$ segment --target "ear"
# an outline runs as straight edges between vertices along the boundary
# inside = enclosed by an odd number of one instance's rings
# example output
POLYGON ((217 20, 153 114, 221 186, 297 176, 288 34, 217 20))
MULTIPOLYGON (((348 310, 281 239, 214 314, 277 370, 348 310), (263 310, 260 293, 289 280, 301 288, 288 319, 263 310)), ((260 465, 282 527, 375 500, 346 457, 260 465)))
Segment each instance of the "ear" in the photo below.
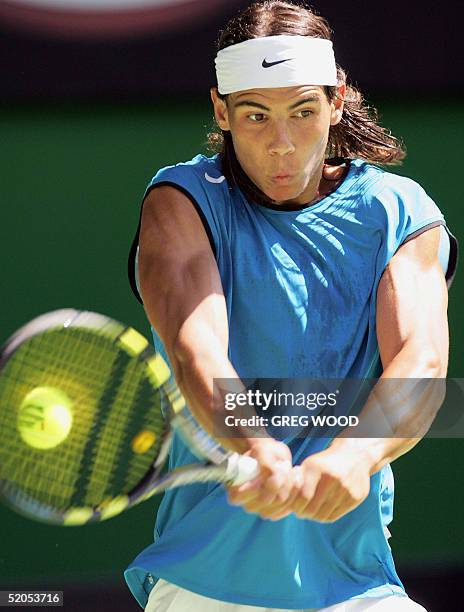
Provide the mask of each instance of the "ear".
POLYGON ((330 125, 333 126, 338 124, 341 120, 343 112, 345 95, 346 93, 346 84, 342 83, 341 85, 337 86, 337 90, 336 97, 332 100, 331 105, 331 114, 330 125))
POLYGON ((211 98, 213 105, 215 118, 217 123, 221 129, 225 131, 229 131, 230 129, 228 114, 228 110, 226 102, 218 96, 217 88, 214 87, 210 89, 211 98))

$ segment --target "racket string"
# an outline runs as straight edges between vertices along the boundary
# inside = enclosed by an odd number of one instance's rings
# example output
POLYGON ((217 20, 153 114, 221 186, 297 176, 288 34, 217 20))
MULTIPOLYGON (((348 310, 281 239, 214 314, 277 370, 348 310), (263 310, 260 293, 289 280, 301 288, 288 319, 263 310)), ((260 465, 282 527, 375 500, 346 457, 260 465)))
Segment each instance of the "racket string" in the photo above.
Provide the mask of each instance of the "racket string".
MULTIPOLYGON (((145 364, 135 359, 131 360, 115 388, 111 403, 111 421, 99 433, 92 424, 95 410, 114 361, 114 343, 91 334, 78 333, 73 346, 68 348, 69 339, 58 343, 47 334, 29 342, 22 359, 12 360, 11 368, 6 367, 7 382, 0 391, 0 402, 10 408, 0 414, 0 427, 2 434, 11 441, 2 472, 8 472, 8 479, 32 494, 39 495, 43 503, 62 508, 69 507, 70 498, 79 505, 96 505, 113 493, 111 484, 112 472, 107 466, 115 464, 118 469, 117 486, 123 482, 127 492, 148 471, 156 455, 158 444, 147 454, 127 453, 130 424, 136 420, 140 426, 159 435, 159 444, 166 426, 159 409, 159 400, 154 393, 148 406, 146 389, 140 398, 141 383, 145 375, 145 364), (17 408, 31 389, 44 385, 62 389, 72 400, 74 410, 79 410, 79 417, 75 418, 68 439, 56 448, 39 451, 26 445, 19 436, 17 425, 17 408), (85 445, 93 434, 95 441, 93 447, 88 449, 87 459, 93 466, 80 486, 76 487, 76 465, 85 449, 85 445), (72 363, 72 370, 63 367, 63 363, 72 363), (80 385, 79 380, 86 380, 85 386, 80 385), (119 444, 124 437, 124 445, 119 444)), ((5 458, 0 450, 0 466, 5 458)))

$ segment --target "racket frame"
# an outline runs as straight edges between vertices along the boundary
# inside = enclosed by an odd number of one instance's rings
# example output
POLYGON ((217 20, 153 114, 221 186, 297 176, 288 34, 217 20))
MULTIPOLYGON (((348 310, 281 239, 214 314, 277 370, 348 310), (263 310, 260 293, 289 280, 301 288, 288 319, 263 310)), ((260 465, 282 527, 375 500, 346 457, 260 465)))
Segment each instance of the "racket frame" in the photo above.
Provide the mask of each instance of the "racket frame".
POLYGON ((134 487, 126 493, 105 501, 96 506, 86 506, 71 508, 63 512, 52 508, 21 492, 19 500, 8 494, 9 483, 0 479, 0 493, 7 504, 14 510, 32 519, 58 525, 81 525, 106 520, 166 489, 196 483, 212 482, 239 484, 258 476, 256 460, 227 451, 201 428, 187 407, 184 399, 176 386, 168 365, 159 353, 155 352, 145 337, 132 328, 101 314, 68 308, 56 310, 39 316, 17 330, 0 349, 0 374, 19 347, 32 338, 48 331, 71 327, 98 330, 99 335, 106 335, 115 342, 121 340, 126 350, 150 363, 151 378, 155 379, 165 404, 163 412, 166 428, 162 437, 158 454, 152 466, 134 487), (174 430, 197 456, 209 461, 182 467, 163 475, 163 471, 173 439, 174 430), (154 355, 147 358, 147 353, 154 355), (124 333, 128 335, 124 341, 124 333))

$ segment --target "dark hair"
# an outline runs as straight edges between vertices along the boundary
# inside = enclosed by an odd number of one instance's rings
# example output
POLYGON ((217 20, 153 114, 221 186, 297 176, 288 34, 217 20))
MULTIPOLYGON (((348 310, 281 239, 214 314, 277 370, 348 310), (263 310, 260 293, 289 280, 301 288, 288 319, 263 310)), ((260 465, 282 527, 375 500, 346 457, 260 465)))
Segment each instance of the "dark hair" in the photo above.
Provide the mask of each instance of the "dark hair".
MULTIPOLYGON (((377 110, 365 103, 362 94, 352 85, 347 84, 344 109, 341 121, 336 125, 330 127, 326 159, 335 158, 360 158, 373 163, 383 165, 393 165, 401 163, 406 154, 403 144, 385 128, 379 125, 377 110)), ((277 35, 295 35, 315 37, 331 40, 331 30, 326 20, 304 5, 280 0, 265 0, 252 4, 229 21, 225 29, 220 34, 217 46, 218 51, 232 45, 254 38, 277 35)), ((270 201, 251 181, 242 169, 236 157, 230 132, 220 130, 217 125, 208 135, 208 143, 210 150, 221 153, 224 173, 231 184, 237 184, 250 196, 254 199, 270 201)), ((324 90, 330 102, 337 96, 337 87, 324 86, 324 90)), ((342 68, 337 65, 338 82, 346 82, 346 74, 342 68)), ((223 100, 228 97, 219 95, 223 100)))

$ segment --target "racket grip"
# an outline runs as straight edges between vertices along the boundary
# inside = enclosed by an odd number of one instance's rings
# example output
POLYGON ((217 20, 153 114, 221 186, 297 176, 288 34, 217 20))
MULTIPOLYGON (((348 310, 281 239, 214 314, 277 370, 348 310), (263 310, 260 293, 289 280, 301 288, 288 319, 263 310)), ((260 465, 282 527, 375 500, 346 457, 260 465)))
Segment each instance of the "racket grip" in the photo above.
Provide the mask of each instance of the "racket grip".
POLYGON ((259 470, 257 461, 254 458, 238 454, 239 453, 234 453, 228 457, 227 462, 226 478, 228 483, 234 486, 238 486, 256 478, 259 474, 259 470))

